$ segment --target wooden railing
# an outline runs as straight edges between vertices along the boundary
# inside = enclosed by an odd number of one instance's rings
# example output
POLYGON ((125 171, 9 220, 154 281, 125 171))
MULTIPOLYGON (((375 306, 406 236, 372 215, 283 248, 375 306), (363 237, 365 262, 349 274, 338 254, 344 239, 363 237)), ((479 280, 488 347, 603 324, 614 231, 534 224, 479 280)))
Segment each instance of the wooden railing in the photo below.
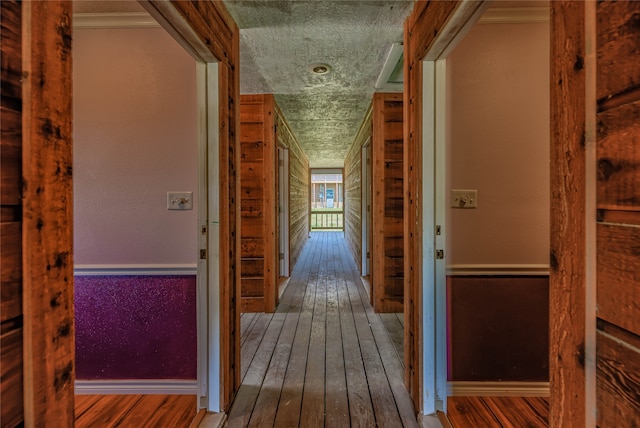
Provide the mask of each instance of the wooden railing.
POLYGON ((344 210, 315 210, 311 209, 311 230, 344 230, 344 210))

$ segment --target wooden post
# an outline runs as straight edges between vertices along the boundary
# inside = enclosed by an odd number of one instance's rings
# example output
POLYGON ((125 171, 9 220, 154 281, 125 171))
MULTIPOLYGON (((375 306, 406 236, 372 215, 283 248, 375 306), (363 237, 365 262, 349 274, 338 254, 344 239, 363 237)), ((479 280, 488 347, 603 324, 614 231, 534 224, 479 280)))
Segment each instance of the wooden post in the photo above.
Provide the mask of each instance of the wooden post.
POLYGON ((24 282, 23 306, 24 310, 24 399, 25 427, 70 426, 74 425, 74 315, 73 311, 72 204, 72 53, 71 49, 72 19, 71 1, 43 1, 23 2, 23 250, 24 282))
POLYGON ((585 5, 582 1, 551 1, 551 95, 551 202, 550 277, 550 427, 586 426, 586 374, 585 370, 586 340, 586 248, 585 244, 586 222, 586 163, 585 142, 586 138, 585 103, 586 84, 585 5))

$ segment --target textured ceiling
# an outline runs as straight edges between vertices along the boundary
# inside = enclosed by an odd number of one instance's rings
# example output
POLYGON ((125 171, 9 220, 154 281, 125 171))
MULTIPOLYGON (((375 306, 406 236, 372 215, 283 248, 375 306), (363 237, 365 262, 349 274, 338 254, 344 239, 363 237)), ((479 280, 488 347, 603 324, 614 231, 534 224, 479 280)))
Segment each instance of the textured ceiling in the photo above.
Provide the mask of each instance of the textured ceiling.
POLYGON ((269 1, 225 0, 225 4, 241 30, 241 90, 243 94, 274 93, 279 106, 310 161, 311 167, 342 167, 346 153, 353 141, 369 105, 376 81, 393 43, 403 41, 403 22, 412 9, 413 1, 357 1, 353 0, 331 1, 269 1), (310 64, 325 63, 330 65, 332 71, 323 75, 315 75, 310 70, 310 64))

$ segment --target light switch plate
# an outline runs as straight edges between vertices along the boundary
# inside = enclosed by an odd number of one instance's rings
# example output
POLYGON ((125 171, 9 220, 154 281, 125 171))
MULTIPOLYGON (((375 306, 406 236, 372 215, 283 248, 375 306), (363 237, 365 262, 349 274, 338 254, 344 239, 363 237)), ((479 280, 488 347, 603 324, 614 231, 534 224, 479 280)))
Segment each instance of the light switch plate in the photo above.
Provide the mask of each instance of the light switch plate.
POLYGON ((193 210, 193 192, 167 192, 167 210, 193 210))
POLYGON ((451 189, 451 208, 477 208, 477 190, 465 190, 451 189))

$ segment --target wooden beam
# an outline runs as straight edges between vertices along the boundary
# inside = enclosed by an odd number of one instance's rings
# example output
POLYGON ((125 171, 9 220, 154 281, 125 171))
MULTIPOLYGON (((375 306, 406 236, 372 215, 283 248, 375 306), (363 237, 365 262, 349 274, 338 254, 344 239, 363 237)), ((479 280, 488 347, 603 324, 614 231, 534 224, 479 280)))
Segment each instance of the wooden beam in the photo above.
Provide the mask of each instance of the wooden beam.
POLYGON ((586 344, 586 248, 585 244, 586 222, 586 159, 585 148, 586 132, 585 109, 586 79, 585 6, 582 1, 567 1, 560 0, 551 2, 551 95, 551 190, 550 313, 550 427, 585 426, 586 420, 585 362, 586 344))
POLYGON ((23 225, 24 307, 24 396, 25 427, 51 426, 74 426, 74 337, 72 231, 73 227, 72 146, 72 12, 71 1, 52 1, 43 2, 23 2, 23 149, 23 199, 24 221, 23 225))

